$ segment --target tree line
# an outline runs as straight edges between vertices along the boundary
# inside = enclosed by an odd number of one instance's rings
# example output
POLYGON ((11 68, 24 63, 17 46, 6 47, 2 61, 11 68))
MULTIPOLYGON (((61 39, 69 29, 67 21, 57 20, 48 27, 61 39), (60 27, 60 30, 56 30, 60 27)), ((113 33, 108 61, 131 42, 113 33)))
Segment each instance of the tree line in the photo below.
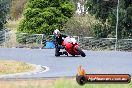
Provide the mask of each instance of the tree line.
MULTIPOLYGON (((76 8, 76 2, 80 1, 78 0, 0 0, 0 30, 3 29, 4 26, 3 26, 6 22, 7 16, 7 14, 9 18, 9 9, 11 5, 10 14, 10 18, 16 19, 23 15, 23 18, 18 28, 18 32, 37 33, 51 34, 53 30, 57 28, 60 29, 64 29, 65 25, 69 20, 73 19, 72 17, 74 16, 76 8), (13 4, 16 3, 18 4, 13 4)), ((91 25, 91 29, 90 29, 92 32, 94 37, 98 38, 115 37, 116 33, 115 28, 116 30, 116 14, 117 4, 117 0, 84 0, 85 2, 85 8, 88 10, 88 14, 90 14, 95 17, 98 21, 97 21, 91 25)), ((132 0, 119 0, 119 17, 118 34, 118 38, 132 38, 132 0)), ((69 26, 73 24, 68 24, 69 26)), ((74 24, 76 23, 74 22, 73 22, 74 24)), ((81 28, 80 31, 81 33, 81 28)))

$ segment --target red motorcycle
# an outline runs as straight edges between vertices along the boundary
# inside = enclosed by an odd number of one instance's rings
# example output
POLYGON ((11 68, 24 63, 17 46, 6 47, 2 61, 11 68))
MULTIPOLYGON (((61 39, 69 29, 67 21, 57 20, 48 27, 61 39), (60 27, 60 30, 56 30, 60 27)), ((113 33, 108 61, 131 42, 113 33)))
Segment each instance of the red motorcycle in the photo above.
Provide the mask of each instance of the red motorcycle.
POLYGON ((85 54, 80 47, 80 46, 75 39, 76 38, 72 38, 68 36, 68 37, 65 38, 62 44, 64 47, 65 45, 65 50, 70 54, 73 56, 77 55, 81 55, 83 57, 87 56, 85 54))

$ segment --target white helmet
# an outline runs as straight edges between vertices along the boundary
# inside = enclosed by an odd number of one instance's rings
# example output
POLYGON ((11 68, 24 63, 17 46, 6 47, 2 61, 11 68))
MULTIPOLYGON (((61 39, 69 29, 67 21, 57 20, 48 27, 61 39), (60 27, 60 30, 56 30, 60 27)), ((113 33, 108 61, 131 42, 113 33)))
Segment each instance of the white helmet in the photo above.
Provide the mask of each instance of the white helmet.
POLYGON ((60 31, 57 29, 53 31, 55 32, 53 33, 55 37, 58 37, 60 35, 60 31))

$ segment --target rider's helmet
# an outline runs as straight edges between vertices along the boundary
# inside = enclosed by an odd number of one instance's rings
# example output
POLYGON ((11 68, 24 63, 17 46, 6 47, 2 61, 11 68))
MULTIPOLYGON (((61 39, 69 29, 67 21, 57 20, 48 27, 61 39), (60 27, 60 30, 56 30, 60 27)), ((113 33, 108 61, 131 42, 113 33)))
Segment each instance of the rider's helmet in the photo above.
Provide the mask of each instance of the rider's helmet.
POLYGON ((59 37, 61 33, 57 28, 55 31, 54 29, 54 33, 53 33, 55 37, 59 37))

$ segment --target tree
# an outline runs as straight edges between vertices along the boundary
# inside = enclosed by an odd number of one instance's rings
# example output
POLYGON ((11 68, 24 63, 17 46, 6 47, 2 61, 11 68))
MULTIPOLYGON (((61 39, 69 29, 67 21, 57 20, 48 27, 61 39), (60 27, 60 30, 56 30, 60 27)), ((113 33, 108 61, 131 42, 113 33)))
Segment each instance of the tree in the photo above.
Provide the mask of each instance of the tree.
POLYGON ((7 14, 9 11, 10 4, 9 6, 10 0, 0 0, 0 29, 1 31, 4 27, 5 22, 6 24, 6 18, 7 14))
POLYGON ((25 8, 23 13, 24 17, 22 21, 20 23, 18 30, 18 32, 34 33, 38 33, 38 34, 42 33, 47 34, 47 35, 52 33, 54 29, 59 28, 57 29, 62 29, 64 25, 68 20, 68 19, 72 17, 74 13, 74 3, 70 0, 28 0, 28 1, 25 8))

